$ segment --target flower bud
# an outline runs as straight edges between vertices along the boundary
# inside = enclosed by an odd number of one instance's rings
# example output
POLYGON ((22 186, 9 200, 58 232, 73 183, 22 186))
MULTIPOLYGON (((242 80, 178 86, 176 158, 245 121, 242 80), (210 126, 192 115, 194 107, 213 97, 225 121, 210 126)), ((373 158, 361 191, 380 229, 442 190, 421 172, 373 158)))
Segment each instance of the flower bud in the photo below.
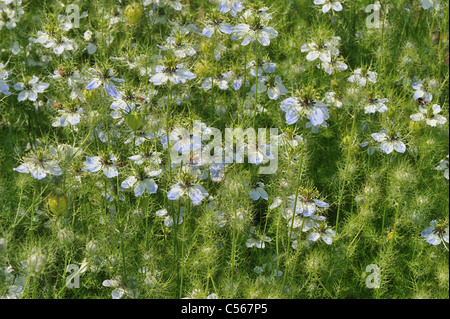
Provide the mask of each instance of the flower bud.
POLYGON ((43 255, 40 249, 33 249, 33 253, 32 254, 27 260, 27 264, 30 274, 35 275, 40 273, 43 271, 45 264, 45 255, 43 255))
POLYGON ((91 256, 95 255, 98 251, 99 250, 98 243, 96 241, 92 240, 86 245, 87 254, 91 256))

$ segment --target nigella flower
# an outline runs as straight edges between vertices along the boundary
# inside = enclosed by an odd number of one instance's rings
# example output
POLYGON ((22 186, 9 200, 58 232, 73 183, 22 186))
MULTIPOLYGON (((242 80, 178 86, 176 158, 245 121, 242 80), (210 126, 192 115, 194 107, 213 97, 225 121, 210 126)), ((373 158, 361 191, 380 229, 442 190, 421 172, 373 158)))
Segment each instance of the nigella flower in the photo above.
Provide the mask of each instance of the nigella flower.
MULTIPOLYGON (((444 172, 444 176, 448 181, 449 179, 449 162, 448 160, 441 160, 439 164, 435 169, 438 170, 443 170, 444 172)), ((447 155, 447 159, 449 158, 449 155, 447 155)))
POLYGON ((404 143, 401 141, 398 133, 396 134, 392 131, 389 132, 384 129, 379 132, 380 133, 374 133, 370 135, 376 140, 376 141, 381 142, 380 149, 387 154, 391 153, 394 150, 400 153, 404 153, 406 151, 406 147, 404 143))
POLYGON ((28 80, 26 84, 22 83, 24 82, 19 82, 14 85, 14 89, 18 91, 22 91, 18 94, 18 100, 19 102, 27 100, 33 101, 33 102, 37 100, 38 94, 44 92, 49 86, 49 84, 44 82, 38 82, 39 78, 33 75, 32 79, 28 80))
POLYGON ((323 45, 319 45, 314 42, 302 45, 301 52, 308 52, 306 57, 307 61, 313 61, 319 58, 323 62, 328 63, 332 63, 331 56, 334 55, 338 55, 339 51, 333 43, 325 39, 323 45))
POLYGON ((186 80, 191 80, 196 78, 196 75, 183 66, 183 64, 177 64, 176 59, 169 58, 164 61, 163 65, 158 65, 155 69, 156 73, 151 77, 149 81, 156 85, 161 85, 169 81, 173 83, 173 84, 186 83, 186 80))
POLYGON ((180 181, 173 185, 170 190, 167 194, 168 200, 178 200, 182 196, 187 195, 192 201, 193 205, 197 205, 201 203, 203 199, 209 195, 202 185, 193 182, 193 178, 187 170, 183 170, 180 177, 180 181))
POLYGON ((313 198, 319 194, 317 192, 314 188, 310 191, 305 189, 298 194, 297 198, 297 202, 295 202, 295 195, 289 196, 292 201, 290 207, 293 211, 295 209, 295 214, 303 214, 303 216, 308 217, 312 216, 316 211, 317 208, 328 208, 329 204, 326 203, 317 199, 313 198))
POLYGON ((251 71, 248 73, 254 77, 256 77, 256 72, 258 72, 258 76, 262 76, 264 72, 265 73, 270 73, 268 74, 275 72, 276 64, 276 63, 262 60, 264 59, 260 59, 256 62, 255 60, 250 61, 247 65, 247 68, 251 71))
POLYGON ((2 0, 3 3, 0 3, 0 31, 5 27, 10 30, 11 29, 16 28, 17 24, 20 19, 20 15, 24 15, 24 11, 21 5, 23 0, 2 0))
POLYGON ((19 167, 12 169, 20 173, 28 173, 34 178, 40 180, 44 178, 49 174, 58 176, 62 174, 62 172, 58 164, 57 160, 51 158, 41 151, 33 152, 23 158, 23 162, 19 167))
POLYGON ((271 238, 267 236, 258 234, 256 233, 256 229, 254 226, 250 227, 250 232, 248 236, 248 238, 246 242, 246 246, 249 248, 254 247, 261 249, 265 248, 265 243, 271 241, 271 238))
POLYGON ((266 191, 264 189, 264 183, 260 182, 259 182, 252 186, 251 187, 251 188, 248 193, 249 193, 250 198, 251 198, 255 201, 259 199, 260 198, 264 198, 262 199, 268 200, 268 195, 266 191))
POLYGON ((10 94, 9 89, 9 85, 5 82, 11 72, 6 70, 5 69, 6 66, 2 63, 0 61, 0 92, 7 95, 10 94))
POLYGON ((84 80, 78 70, 73 70, 73 71, 61 68, 59 68, 53 72, 53 75, 49 76, 50 78, 55 79, 67 79, 69 87, 74 88, 76 87, 76 84, 82 84, 84 80))
MULTIPOLYGON (((174 150, 181 154, 187 154, 192 150, 194 151, 202 149, 202 140, 200 135, 196 134, 191 134, 187 129, 180 127, 176 127, 170 132, 169 137, 170 147, 174 150)), ((167 135, 165 134, 161 139, 161 143, 163 144, 163 148, 167 149, 168 145, 167 140, 167 135)))
POLYGON ((258 83, 252 86, 251 91, 254 92, 257 90, 257 93, 263 93, 267 91, 268 97, 273 100, 277 100, 281 95, 287 94, 287 90, 281 81, 281 77, 277 76, 263 76, 258 78, 258 83))
POLYGON ((137 112, 141 110, 143 105, 149 102, 149 98, 145 96, 136 95, 132 90, 127 90, 125 91, 119 91, 117 96, 113 97, 113 101, 110 106, 111 111, 110 116, 115 119, 121 119, 125 115, 127 115, 135 111, 137 112))
POLYGON ((335 92, 326 92, 324 96, 325 98, 325 102, 333 105, 338 108, 341 108, 343 104, 341 100, 337 95, 335 92))
POLYGON ((48 37, 44 43, 42 43, 45 48, 51 48, 55 54, 59 56, 60 55, 65 51, 72 51, 77 49, 77 47, 76 43, 72 40, 64 36, 60 35, 61 36, 52 37, 54 36, 48 36, 48 37))
POLYGON ((375 98, 375 99, 370 98, 368 101, 368 102, 365 107, 365 114, 370 114, 378 112, 382 113, 388 110, 387 106, 384 104, 390 101, 386 98, 380 99, 375 98))
POLYGON ((87 69, 95 77, 90 80, 86 86, 86 89, 91 90, 98 88, 100 85, 104 85, 105 90, 110 96, 115 97, 119 94, 118 93, 114 83, 115 82, 121 83, 125 80, 112 76, 115 74, 111 68, 110 70, 101 72, 92 68, 87 69))
POLYGON ((439 10, 441 9, 441 5, 440 5, 438 0, 420 0, 422 7, 424 10, 428 10, 432 11, 433 9, 435 10, 439 10))
POLYGON ((436 104, 435 103, 432 107, 419 105, 419 113, 412 114, 410 117, 413 121, 420 121, 425 120, 427 125, 434 127, 438 124, 441 125, 446 124, 447 120, 444 116, 440 115, 441 109, 440 105, 436 104))
MULTIPOLYGON (((116 288, 112 291, 111 296, 112 294, 112 299, 120 299, 125 295, 126 295, 133 298, 137 298, 139 295, 137 290, 134 290, 126 287, 126 284, 125 284, 120 276, 116 276, 115 279, 105 280, 102 282, 102 286, 116 288)), ((134 286, 132 283, 130 286, 134 286)))
POLYGON ((314 4, 317 5, 323 5, 322 10, 323 13, 327 13, 328 11, 332 9, 337 12, 342 11, 343 8, 341 3, 339 2, 341 1, 329 0, 314 0, 314 4))
POLYGON ((202 31, 202 35, 211 38, 212 35, 216 32, 220 32, 224 34, 230 34, 234 31, 232 30, 234 29, 232 25, 224 21, 220 18, 218 13, 215 11, 213 11, 210 16, 209 20, 206 26, 202 31))
POLYGON ((285 116, 287 125, 293 124, 297 122, 301 116, 306 115, 310 122, 312 126, 317 126, 322 124, 329 117, 328 112, 326 107, 327 105, 305 96, 302 100, 302 98, 291 97, 286 99, 282 101, 280 107, 286 114, 285 116))
POLYGON ((443 242, 445 247, 445 242, 449 243, 449 227, 441 224, 438 224, 436 220, 434 220, 430 222, 431 226, 428 227, 421 232, 421 236, 425 238, 426 238, 427 243, 428 243, 435 246, 441 244, 439 243, 443 242))
POLYGON ((367 82, 368 81, 374 83, 378 82, 377 81, 377 73, 373 71, 365 70, 361 69, 363 68, 359 68, 355 70, 354 70, 353 74, 348 78, 348 81, 353 83, 353 82, 357 84, 357 86, 365 86, 367 82))
POLYGON ((290 127, 286 127, 286 132, 281 133, 283 134, 278 135, 278 141, 280 146, 288 145, 289 146, 293 148, 295 148, 300 145, 303 141, 303 137, 299 135, 295 135, 294 130, 293 131, 290 127))
POLYGON ((320 225, 313 230, 308 238, 309 242, 310 241, 316 242, 320 237, 326 244, 331 245, 332 243, 333 237, 335 236, 335 232, 324 223, 321 223, 320 225))
MULTIPOLYGON (((175 217, 171 216, 176 214, 169 214, 169 212, 165 209, 161 209, 154 213, 158 216, 161 217, 165 217, 164 220, 164 224, 166 227, 170 227, 172 226, 174 222, 174 218, 175 217)), ((183 221, 184 211, 184 207, 180 207, 177 220, 178 220, 178 225, 182 223, 183 221)))
POLYGON ((153 3, 153 5, 158 7, 171 6, 174 10, 179 11, 183 10, 182 9, 182 4, 177 0, 145 0, 143 5, 146 6, 147 6, 153 3))
POLYGON ((256 41, 257 40, 261 45, 266 46, 270 46, 270 40, 275 38, 279 35, 277 31, 271 27, 263 24, 263 19, 258 15, 256 15, 249 10, 244 12, 243 17, 247 23, 243 23, 239 24, 234 28, 233 33, 232 40, 239 40, 243 38, 241 45, 245 46, 256 41))
POLYGON ((85 168, 90 172, 97 172, 103 169, 103 172, 107 178, 112 178, 118 176, 117 163, 117 159, 114 154, 110 154, 110 156, 102 155, 103 156, 86 157, 85 168))
POLYGON ((76 108, 70 107, 66 110, 62 109, 57 110, 60 115, 52 124, 53 127, 65 127, 70 124, 74 130, 74 131, 78 131, 76 125, 79 124, 79 123, 84 112, 83 108, 76 108))
POLYGON ((343 58, 339 56, 335 56, 337 57, 332 57, 330 62, 323 62, 323 61, 317 65, 318 68, 322 68, 327 74, 331 75, 335 69, 341 71, 346 71, 348 67, 343 58))
POLYGON ((166 38, 166 44, 164 45, 157 45, 158 48, 164 51, 171 51, 177 59, 178 58, 184 58, 187 56, 192 56, 196 54, 196 51, 191 45, 187 43, 183 43, 183 33, 177 33, 173 35, 175 36, 170 36, 166 38))
POLYGON ((244 8, 242 4, 243 0, 210 0, 211 2, 218 3, 219 5, 219 11, 222 13, 226 13, 230 12, 231 16, 236 16, 237 13, 241 12, 244 8))
POLYGON ((438 88, 438 82, 434 79, 430 79, 426 78, 428 79, 417 81, 412 84, 412 88, 415 90, 413 98, 416 100, 420 98, 424 99, 428 102, 432 101, 433 95, 430 91, 435 90, 438 88))
POLYGON ((134 175, 128 177, 121 183, 121 187, 125 189, 132 188, 134 185, 134 193, 136 197, 138 197, 145 193, 149 194, 153 194, 157 192, 158 187, 154 180, 149 178, 152 175, 149 169, 145 167, 139 167, 136 171, 134 175))
POLYGON ((211 89, 213 84, 217 85, 221 90, 227 90, 229 87, 229 82, 232 75, 231 71, 218 75, 217 74, 214 78, 212 77, 206 77, 201 86, 203 90, 209 90, 211 89))

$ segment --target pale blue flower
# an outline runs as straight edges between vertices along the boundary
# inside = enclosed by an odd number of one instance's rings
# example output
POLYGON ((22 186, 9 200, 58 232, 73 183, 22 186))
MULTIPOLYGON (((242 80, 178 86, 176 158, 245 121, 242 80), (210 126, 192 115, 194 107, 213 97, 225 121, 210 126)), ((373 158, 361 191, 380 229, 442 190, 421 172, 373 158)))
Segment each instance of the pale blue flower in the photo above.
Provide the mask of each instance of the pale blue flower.
POLYGON ((192 183, 188 182, 189 183, 178 182, 172 186, 170 190, 167 194, 168 200, 178 200, 182 196, 187 195, 191 199, 193 204, 196 205, 200 204, 205 197, 209 196, 208 192, 201 185, 196 183, 192 183))
POLYGON ((385 112, 389 109, 388 108, 385 104, 386 103, 389 101, 387 98, 380 99, 374 98, 376 99, 369 99, 368 103, 365 106, 365 114, 370 114, 378 112, 381 113, 385 112))
POLYGON ((23 82, 19 82, 14 85, 14 89, 18 91, 21 91, 18 96, 18 100, 19 102, 28 100, 33 101, 33 102, 37 100, 38 94, 43 92, 49 87, 49 83, 39 82, 39 78, 33 75, 32 79, 30 80, 25 84, 23 82))
POLYGON ((449 243, 449 229, 447 226, 445 229, 443 225, 439 225, 436 220, 434 220, 430 222, 431 226, 428 227, 421 232, 421 236, 425 238, 426 238, 427 243, 428 243, 435 246, 439 245, 441 242, 445 242, 449 243))
POLYGON ((425 120, 426 124, 432 127, 436 127, 438 124, 441 125, 446 124, 447 120, 444 116, 440 115, 441 109, 440 105, 436 104, 433 104, 431 108, 427 106, 425 106, 419 105, 419 113, 412 114, 410 117, 413 121, 421 121, 425 120))
POLYGON ((112 178, 118 176, 118 171, 116 166, 117 160, 117 159, 112 153, 109 157, 105 156, 101 157, 101 156, 87 157, 86 156, 85 167, 89 172, 97 172, 101 170, 103 170, 103 172, 107 178, 112 178))
POLYGON ((147 177, 151 176, 150 170, 146 168, 141 172, 137 172, 137 174, 128 177, 121 183, 121 187, 125 189, 132 188, 134 187, 134 193, 136 197, 138 197, 145 193, 149 194, 153 194, 157 192, 158 187, 154 180, 147 177))
POLYGON ((58 176, 63 174, 58 164, 57 160, 52 159, 41 152, 33 153, 28 155, 23 158, 23 163, 19 166, 17 168, 13 168, 13 170, 22 173, 28 173, 34 178, 40 180, 46 177, 48 174, 58 176))
POLYGON ((114 82, 120 83, 124 80, 113 76, 113 71, 111 68, 107 73, 105 72, 103 73, 92 68, 87 69, 95 77, 90 80, 86 86, 86 89, 91 90, 95 89, 102 85, 104 85, 105 90, 109 95, 113 97, 117 97, 118 93, 116 88, 114 82))
POLYGON ((340 1, 330 0, 314 0, 314 4, 317 5, 323 5, 322 8, 322 12, 325 13, 326 13, 332 9, 333 10, 337 12, 342 11, 343 8, 341 3, 340 1))
POLYGON ((388 154, 392 152, 394 150, 400 153, 404 153, 406 151, 406 147, 404 143, 400 140, 400 138, 398 134, 388 134, 388 132, 384 129, 378 133, 374 133, 370 135, 376 140, 376 141, 381 142, 380 149, 382 151, 388 154))
POLYGON ((264 189, 264 183, 260 182, 259 182, 254 185, 251 188, 248 193, 249 193, 250 198, 251 198, 255 201, 259 199, 260 198, 264 198, 262 199, 268 200, 268 195, 266 191, 264 189))

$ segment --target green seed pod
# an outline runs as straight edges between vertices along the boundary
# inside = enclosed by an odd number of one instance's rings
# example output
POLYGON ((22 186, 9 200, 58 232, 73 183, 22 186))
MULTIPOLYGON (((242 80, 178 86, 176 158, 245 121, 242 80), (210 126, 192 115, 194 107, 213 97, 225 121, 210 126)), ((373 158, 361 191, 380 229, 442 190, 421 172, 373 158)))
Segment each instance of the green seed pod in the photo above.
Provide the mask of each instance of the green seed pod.
POLYGON ((67 195, 54 195, 49 199, 48 204, 50 210, 54 215, 59 216, 61 215, 67 210, 68 206, 68 200, 66 196, 67 195))
POLYGON ((141 123, 141 117, 139 113, 135 112, 131 112, 131 113, 127 115, 126 121, 130 128, 135 131, 140 127, 141 123))

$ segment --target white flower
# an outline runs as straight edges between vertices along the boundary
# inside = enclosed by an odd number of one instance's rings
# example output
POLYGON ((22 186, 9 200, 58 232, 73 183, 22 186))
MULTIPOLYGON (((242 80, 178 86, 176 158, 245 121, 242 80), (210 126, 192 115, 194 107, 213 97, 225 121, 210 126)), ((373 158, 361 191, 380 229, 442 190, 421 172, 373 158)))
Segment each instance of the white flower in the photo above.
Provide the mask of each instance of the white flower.
POLYGON ((219 4, 219 11, 222 13, 226 13, 230 12, 231 16, 236 16, 237 13, 241 12, 244 8, 242 4, 243 0, 210 0, 219 4))
POLYGON ((139 294, 136 290, 128 289, 125 285, 120 276, 116 276, 115 279, 105 280, 101 284, 105 287, 109 287, 116 288, 111 292, 112 299, 120 299, 125 295, 126 295, 133 298, 137 298, 139 294))
POLYGON ((414 82, 411 87, 415 90, 413 98, 416 100, 420 98, 424 99, 428 102, 432 101, 433 96, 431 92, 432 90, 436 90, 438 87, 438 83, 436 80, 432 79, 427 79, 415 82, 414 82))
POLYGON ((260 198, 264 198, 262 199, 268 200, 268 195, 266 191, 264 189, 264 183, 260 182, 259 182, 255 184, 257 185, 252 186, 248 193, 249 193, 249 196, 255 201, 259 199, 260 198))
POLYGON ((172 37, 172 36, 166 38, 166 40, 167 44, 163 45, 157 45, 159 49, 163 50, 164 51, 172 51, 175 57, 180 58, 184 58, 187 56, 192 56, 196 54, 196 50, 189 44, 181 42, 180 34, 176 34, 176 35, 172 37))
MULTIPOLYGON (((449 162, 448 160, 441 160, 439 164, 435 169, 438 170, 443 170, 444 172, 444 176, 448 181, 449 179, 449 162)), ((449 158, 449 155, 447 155, 447 159, 449 158)))
POLYGON ((253 226, 251 227, 250 228, 250 232, 248 236, 248 238, 246 242, 246 246, 249 248, 254 247, 261 249, 265 248, 265 242, 270 242, 271 238, 267 236, 255 234, 255 227, 253 226))
POLYGON ((227 90, 229 87, 230 75, 232 74, 228 73, 224 73, 222 74, 213 78, 211 77, 206 77, 201 86, 203 90, 209 90, 211 89, 213 84, 217 85, 221 90, 227 90))
POLYGON ((215 32, 219 31, 222 33, 227 34, 231 34, 233 31, 233 26, 228 23, 218 20, 214 21, 209 21, 207 25, 202 31, 202 35, 207 37, 210 38, 215 32))
POLYGON ((331 75, 335 69, 340 70, 338 71, 343 71, 347 70, 348 66, 347 65, 344 61, 342 57, 334 57, 336 58, 331 58, 331 62, 322 62, 317 65, 318 68, 322 68, 327 74, 331 75))
POLYGON ((333 105, 338 108, 341 108, 343 104, 339 98, 337 96, 335 92, 326 92, 324 98, 325 96, 325 102, 333 105))
POLYGON ((34 178, 39 180, 45 178, 47 174, 59 176, 62 172, 59 166, 57 161, 50 158, 41 152, 33 153, 28 155, 23 158, 23 162, 19 167, 12 169, 20 173, 29 173, 34 178))
POLYGON ((155 70, 157 72, 148 80, 155 85, 161 85, 169 81, 173 83, 173 84, 186 83, 186 80, 189 80, 197 78, 195 74, 191 72, 181 64, 179 64, 172 68, 161 65, 157 66, 155 70))
POLYGON ((154 180, 146 177, 151 176, 149 168, 144 168, 143 172, 139 171, 137 172, 136 176, 131 176, 127 178, 121 183, 121 187, 125 189, 132 188, 134 185, 134 193, 136 197, 138 197, 145 193, 149 194, 153 194, 157 192, 158 187, 154 180))
POLYGON ((97 156, 91 157, 87 157, 86 156, 85 167, 89 172, 97 172, 101 170, 103 170, 103 172, 107 178, 112 178, 118 176, 118 172, 116 166, 117 158, 112 154, 108 157, 103 157, 97 156))
POLYGON ((259 26, 250 26, 243 23, 238 25, 234 28, 232 40, 239 40, 243 38, 241 45, 244 46, 249 45, 247 44, 252 43, 256 40, 263 46, 270 46, 270 40, 275 38, 278 36, 278 32, 271 27, 267 26, 257 25, 259 26))
POLYGON ((193 205, 199 205, 205 197, 209 196, 206 190, 199 184, 193 184, 189 182, 185 183, 179 182, 172 186, 170 190, 167 194, 168 199, 173 200, 178 200, 181 196, 186 195, 192 200, 193 205))
POLYGON ((377 81, 377 73, 372 71, 369 71, 363 72, 361 68, 357 68, 354 72, 348 79, 348 81, 353 83, 353 82, 357 84, 357 86, 365 86, 367 82, 368 81, 374 83, 378 82, 377 81))
POLYGON ((387 106, 383 103, 387 103, 388 102, 388 98, 378 99, 374 98, 376 99, 369 99, 368 104, 366 104, 365 109, 365 114, 370 114, 378 112, 382 113, 388 110, 387 106))
POLYGON ((431 108, 422 106, 423 105, 419 105, 419 113, 412 114, 410 117, 413 121, 420 121, 425 120, 427 125, 434 127, 439 124, 440 125, 444 125, 447 121, 447 120, 444 116, 440 115, 441 109, 440 105, 434 104, 431 108))
POLYGON ((251 91, 254 92, 257 90, 257 93, 263 93, 267 91, 268 97, 273 100, 277 100, 281 95, 287 94, 287 90, 284 85, 283 85, 279 76, 262 76, 258 78, 258 84, 252 86, 251 91))
POLYGON ((441 9, 441 5, 440 5, 438 0, 420 0, 421 4, 423 9, 432 11, 433 9, 435 10, 439 10, 441 9))
POLYGON ((314 4, 317 5, 323 5, 322 10, 323 13, 326 13, 331 9, 338 12, 338 11, 342 11, 343 8, 341 3, 339 1, 329 0, 314 0, 314 4))
POLYGON ((59 114, 60 112, 60 117, 57 118, 52 124, 53 127, 64 127, 68 125, 69 124, 72 126, 75 131, 77 131, 76 125, 79 123, 84 112, 85 111, 81 108, 76 108, 72 110, 71 109, 67 110, 58 110, 59 114))
POLYGON ((439 225, 436 220, 434 220, 430 222, 431 226, 428 227, 421 232, 421 236, 425 238, 426 238, 427 243, 428 243, 435 246, 440 244, 442 241, 445 242, 449 243, 449 228, 442 225, 439 225))
POLYGON ((394 150, 400 153, 404 153, 406 151, 406 147, 404 143, 399 138, 398 134, 388 134, 386 130, 383 129, 383 130, 378 133, 374 133, 370 135, 376 140, 376 141, 381 142, 380 149, 387 154, 391 153, 394 150))
POLYGON ((325 120, 329 118, 327 107, 328 105, 313 100, 309 102, 300 101, 294 97, 283 100, 280 106, 281 109, 286 112, 286 124, 293 124, 297 122, 301 116, 305 115, 310 121, 312 126, 317 126, 323 124, 325 120))
POLYGON ((321 224, 320 226, 315 228, 310 234, 308 238, 309 242, 310 241, 316 242, 320 237, 326 244, 331 245, 332 243, 333 237, 335 236, 335 232, 330 228, 328 228, 325 224, 321 224))
MULTIPOLYGON (((302 45, 301 52, 308 52, 306 59, 309 61, 313 61, 319 58, 322 62, 330 64, 332 61, 331 59, 332 55, 339 55, 339 49, 337 49, 336 45, 331 42, 324 40, 324 45, 318 45, 314 42, 302 45)), ((341 63, 340 59, 338 62, 341 63)))
POLYGON ((113 76, 113 71, 114 70, 110 69, 106 72, 101 72, 92 68, 87 69, 95 77, 89 81, 86 86, 86 89, 91 90, 95 89, 103 85, 106 91, 110 96, 115 97, 119 94, 113 82, 117 82, 119 83, 123 82, 123 79, 120 79, 113 76))
POLYGON ((247 64, 247 69, 250 69, 250 75, 254 77, 256 77, 256 68, 258 71, 258 76, 262 76, 264 72, 265 73, 271 73, 275 72, 276 68, 276 63, 265 61, 258 61, 258 63, 257 63, 253 60, 247 64))
POLYGON ((47 83, 42 82, 38 82, 39 78, 33 75, 32 79, 27 82, 27 84, 22 83, 24 82, 19 82, 14 85, 14 89, 18 91, 21 91, 18 96, 18 100, 19 102, 27 100, 33 101, 33 102, 37 100, 38 94, 44 92, 49 86, 49 84, 47 83))

